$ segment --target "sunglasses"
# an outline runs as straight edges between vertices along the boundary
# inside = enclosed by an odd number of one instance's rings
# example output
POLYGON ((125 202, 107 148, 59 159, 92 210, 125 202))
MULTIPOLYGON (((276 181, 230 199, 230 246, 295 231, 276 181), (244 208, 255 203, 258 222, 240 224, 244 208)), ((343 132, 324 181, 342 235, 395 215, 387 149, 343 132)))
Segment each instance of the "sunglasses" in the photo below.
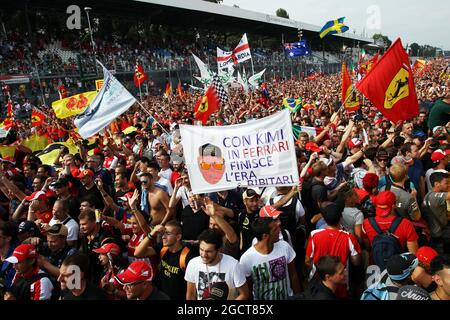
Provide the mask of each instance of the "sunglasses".
POLYGON ((141 183, 145 184, 149 183, 149 180, 141 180, 141 183))
POLYGON ((202 162, 201 161, 200 166, 203 170, 208 170, 212 167, 217 170, 222 170, 224 166, 224 162, 220 163, 212 163, 212 164, 204 162, 202 162))
POLYGON ((379 157, 378 162, 388 162, 388 159, 384 158, 380 158, 379 157))

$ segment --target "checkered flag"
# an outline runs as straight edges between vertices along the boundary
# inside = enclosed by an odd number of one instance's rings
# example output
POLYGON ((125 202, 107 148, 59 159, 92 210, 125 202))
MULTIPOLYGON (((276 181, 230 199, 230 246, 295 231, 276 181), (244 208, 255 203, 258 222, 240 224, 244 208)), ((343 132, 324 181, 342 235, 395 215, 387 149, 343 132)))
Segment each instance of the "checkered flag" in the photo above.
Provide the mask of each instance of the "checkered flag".
POLYGON ((212 80, 212 84, 216 92, 221 105, 223 106, 229 102, 228 95, 222 83, 217 74, 214 74, 212 80))

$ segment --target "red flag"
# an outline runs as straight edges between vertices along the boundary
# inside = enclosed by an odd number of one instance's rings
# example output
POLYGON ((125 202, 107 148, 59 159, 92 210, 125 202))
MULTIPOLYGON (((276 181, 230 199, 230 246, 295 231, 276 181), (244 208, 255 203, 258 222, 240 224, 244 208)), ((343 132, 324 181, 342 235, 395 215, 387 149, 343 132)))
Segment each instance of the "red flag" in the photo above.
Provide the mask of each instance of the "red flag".
POLYGON ((177 86, 177 92, 178 96, 182 98, 184 97, 184 93, 181 85, 181 82, 179 82, 177 86))
POLYGON ((167 82, 166 85, 164 96, 165 97, 167 98, 172 95, 172 90, 173 92, 172 86, 170 82, 167 82))
POLYGON ((12 101, 9 99, 8 98, 7 107, 7 118, 11 118, 13 117, 13 113, 12 109, 13 109, 12 101))
POLYGON ((395 122, 407 120, 419 114, 419 109, 413 76, 408 55, 404 49, 401 40, 397 39, 367 76, 360 81, 357 85, 358 90, 366 96, 381 113, 389 120, 395 122))
POLYGON ((45 114, 43 113, 39 110, 33 107, 31 120, 32 126, 32 127, 39 126, 43 124, 46 118, 45 114))
POLYGON ((367 62, 367 72, 368 72, 377 64, 379 57, 379 51, 374 57, 367 62))
POLYGON ((60 101, 61 100, 68 97, 68 93, 66 88, 64 84, 61 84, 58 88, 59 93, 60 97, 60 101))
POLYGON ((217 94, 212 85, 208 87, 208 88, 204 96, 202 96, 196 104, 194 108, 194 115, 196 120, 201 120, 203 125, 205 125, 211 114, 217 111, 219 106, 219 100, 217 94))
POLYGON ((144 81, 148 80, 148 76, 147 75, 144 71, 143 67, 138 63, 137 63, 135 68, 134 79, 134 83, 136 87, 137 87, 141 86, 144 81))
POLYGON ((345 63, 343 63, 342 66, 342 95, 341 100, 342 106, 343 104, 348 113, 349 112, 357 111, 360 107, 360 105, 359 100, 352 84, 351 79, 346 67, 345 63))

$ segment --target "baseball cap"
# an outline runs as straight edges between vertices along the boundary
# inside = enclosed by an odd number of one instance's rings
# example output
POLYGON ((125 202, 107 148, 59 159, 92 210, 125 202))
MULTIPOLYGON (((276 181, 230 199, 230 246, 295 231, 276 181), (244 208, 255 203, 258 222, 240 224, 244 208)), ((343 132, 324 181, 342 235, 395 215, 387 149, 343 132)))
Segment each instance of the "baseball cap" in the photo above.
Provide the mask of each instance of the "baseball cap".
POLYGON ((46 231, 48 235, 57 235, 68 236, 68 229, 65 225, 61 224, 55 224, 51 226, 46 230, 46 231))
POLYGON ((308 142, 305 147, 305 148, 307 151, 316 152, 321 152, 322 150, 316 143, 312 142, 308 142))
POLYGON ((259 213, 260 217, 265 218, 266 218, 270 217, 275 219, 283 212, 278 210, 277 210, 270 205, 267 205, 261 208, 259 213))
POLYGON ((246 190, 243 194, 243 199, 246 200, 244 199, 249 199, 254 197, 257 196, 259 197, 260 196, 254 189, 250 189, 250 188, 246 190))
POLYGON ((398 292, 396 300, 414 300, 418 301, 427 300, 431 300, 431 298, 428 292, 422 288, 418 287, 414 285, 408 285, 401 287, 398 291, 398 292))
POLYGON ((19 224, 18 231, 20 233, 27 232, 31 232, 36 233, 38 229, 36 225, 33 221, 24 221, 19 224))
POLYGON ((94 177, 94 173, 93 171, 89 169, 86 169, 82 171, 81 172, 76 178, 80 179, 85 177, 87 176, 94 177))
POLYGON ((433 152, 431 156, 431 160, 434 162, 438 162, 445 158, 446 155, 450 154, 450 150, 446 150, 444 151, 440 149, 437 149, 437 150, 433 152))
POLYGON ((397 255, 393 255, 388 261, 386 266, 387 272, 392 281, 401 281, 407 278, 411 275, 413 271, 418 265, 419 261, 417 257, 413 253, 404 253, 397 255))
POLYGON ((362 146, 363 142, 357 138, 355 138, 351 139, 348 143, 348 146, 350 149, 360 147, 362 146))
POLYGON ((422 246, 416 251, 416 255, 420 263, 427 267, 429 267, 431 263, 432 260, 437 256, 438 256, 438 252, 432 248, 427 246, 422 246))
POLYGON ((92 250, 93 252, 101 254, 105 254, 109 253, 113 255, 118 256, 120 255, 120 249, 118 245, 114 243, 108 243, 106 244, 105 244, 101 247, 97 249, 92 250))
POLYGON ((396 197, 394 193, 390 191, 384 191, 379 193, 376 197, 375 201, 376 207, 376 215, 379 216, 386 216, 390 214, 393 206, 394 206, 396 201, 396 197))
POLYGON ((388 159, 389 157, 389 155, 387 151, 383 150, 379 150, 376 155, 376 158, 383 159, 388 159))
POLYGON ((319 161, 323 163, 328 167, 329 166, 333 163, 333 159, 331 158, 320 158, 319 161))
POLYGON ((41 191, 35 191, 30 195, 26 197, 25 198, 26 201, 41 200, 46 200, 47 198, 45 192, 41 191))
POLYGON ((61 178, 51 184, 50 186, 54 188, 65 187, 65 186, 69 186, 69 182, 67 178, 61 178))
POLYGON ((140 281, 151 281, 153 277, 153 272, 152 268, 150 264, 144 261, 136 261, 131 264, 128 267, 124 272, 116 276, 116 280, 123 285, 134 283, 140 281))
POLYGON ((17 246, 14 251, 12 255, 9 258, 5 259, 8 262, 14 264, 25 261, 26 259, 33 258, 37 258, 38 255, 35 246, 31 244, 22 244, 18 246, 17 246))
POLYGON ((216 282, 212 284, 211 285, 209 289, 209 297, 203 300, 227 300, 228 295, 229 291, 229 287, 228 287, 227 283, 222 281, 223 282, 216 282))
POLYGON ((413 133, 412 136, 414 138, 420 138, 418 139, 426 138, 426 134, 422 131, 417 131, 413 133))

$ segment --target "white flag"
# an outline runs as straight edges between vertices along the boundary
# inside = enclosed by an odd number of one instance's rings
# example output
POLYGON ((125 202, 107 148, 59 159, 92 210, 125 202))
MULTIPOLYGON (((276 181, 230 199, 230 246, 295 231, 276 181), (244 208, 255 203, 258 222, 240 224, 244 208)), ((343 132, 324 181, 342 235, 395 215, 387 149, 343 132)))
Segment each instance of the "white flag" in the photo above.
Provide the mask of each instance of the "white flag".
POLYGON ((204 85, 205 91, 207 87, 208 87, 212 80, 212 76, 213 74, 210 70, 208 66, 199 58, 194 54, 192 54, 196 63, 199 68, 200 72, 200 78, 198 77, 193 77, 195 78, 201 82, 204 85))
POLYGON ((243 124, 216 127, 212 126, 202 126, 180 125, 180 130, 185 160, 194 194, 233 189, 239 186, 263 187, 274 186, 290 186, 297 185, 299 180, 292 127, 289 110, 284 110, 268 117, 243 124))
POLYGON ((260 72, 251 76, 248 80, 249 84, 254 87, 257 88, 259 84, 259 81, 262 77, 266 69, 265 69, 260 72))
POLYGON ((225 51, 217 47, 217 60, 218 68, 219 72, 224 69, 227 69, 229 65, 234 66, 233 53, 232 51, 225 51))
POLYGON ((77 116, 74 122, 78 130, 78 132, 83 139, 86 139, 94 135, 111 123, 115 119, 129 109, 136 101, 136 100, 122 85, 101 63, 97 61, 102 67, 104 75, 103 84, 99 92, 91 103, 82 114, 77 116))
POLYGON ((248 42, 246 33, 244 33, 244 34, 240 41, 236 47, 233 51, 238 63, 244 62, 245 61, 251 59, 251 55, 249 43, 248 42))

